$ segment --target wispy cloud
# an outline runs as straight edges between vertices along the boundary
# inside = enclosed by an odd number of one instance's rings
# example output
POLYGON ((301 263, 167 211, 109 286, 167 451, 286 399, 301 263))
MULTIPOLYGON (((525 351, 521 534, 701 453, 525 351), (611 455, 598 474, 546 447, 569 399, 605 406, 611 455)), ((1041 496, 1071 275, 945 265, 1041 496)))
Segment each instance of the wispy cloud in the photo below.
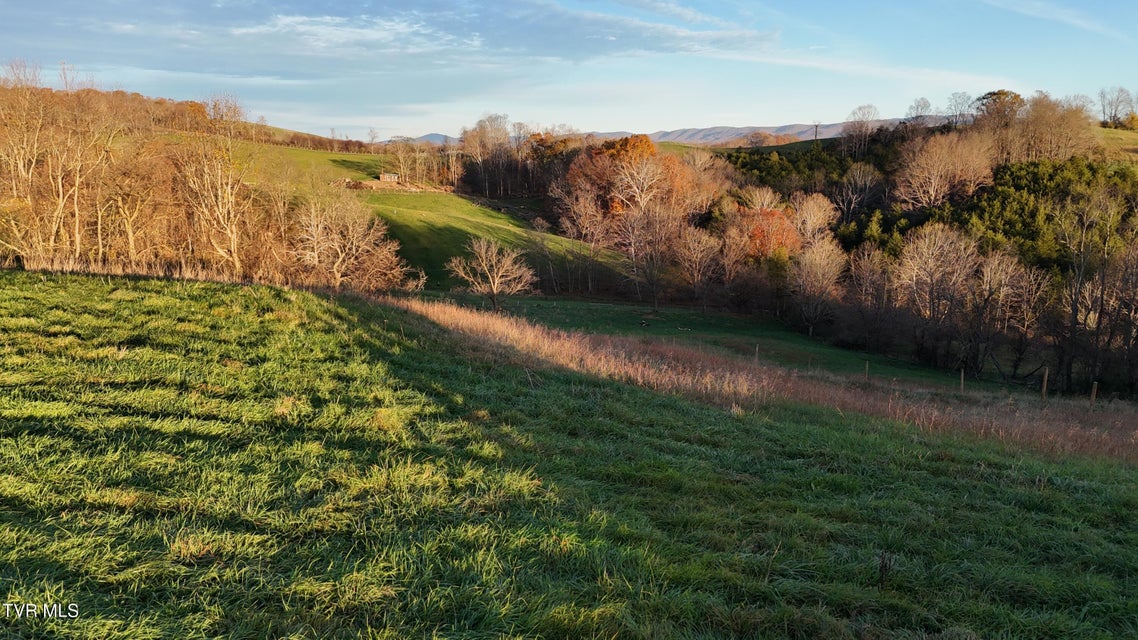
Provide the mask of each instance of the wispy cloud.
POLYGON ((845 75, 903 81, 916 84, 933 83, 948 87, 1003 87, 1015 84, 1011 79, 997 76, 971 73, 945 69, 906 66, 835 57, 803 56, 790 52, 781 52, 774 54, 765 54, 738 56, 742 60, 773 65, 816 70, 845 75))
POLYGON ((279 53, 282 60, 307 56, 338 57, 355 65, 371 60, 376 64, 412 66, 421 69, 450 62, 485 68, 500 66, 517 67, 533 61, 579 62, 629 55, 677 53, 706 56, 767 49, 779 40, 777 34, 745 28, 666 0, 625 0, 624 5, 643 8, 648 13, 636 17, 616 12, 572 8, 555 0, 504 0, 475 7, 459 2, 412 3, 405 0, 392 0, 370 8, 374 15, 308 15, 297 13, 271 15, 228 27, 225 32, 246 51, 279 53))
POLYGON ((674 18, 690 24, 708 24, 720 27, 732 27, 732 23, 717 17, 669 0, 617 0, 619 4, 651 12, 662 16, 674 18))
POLYGON ((980 0, 984 3, 994 7, 1031 17, 1061 23, 1082 30, 1119 39, 1126 39, 1125 35, 1120 31, 1110 27, 1076 10, 1045 0, 980 0))
POLYGON ((466 48, 477 49, 479 45, 477 37, 458 38, 411 16, 391 18, 322 16, 276 15, 267 22, 257 25, 231 28, 229 33, 240 38, 271 36, 283 38, 285 46, 302 45, 308 53, 339 55, 355 54, 363 50, 384 55, 399 54, 419 54, 466 48))

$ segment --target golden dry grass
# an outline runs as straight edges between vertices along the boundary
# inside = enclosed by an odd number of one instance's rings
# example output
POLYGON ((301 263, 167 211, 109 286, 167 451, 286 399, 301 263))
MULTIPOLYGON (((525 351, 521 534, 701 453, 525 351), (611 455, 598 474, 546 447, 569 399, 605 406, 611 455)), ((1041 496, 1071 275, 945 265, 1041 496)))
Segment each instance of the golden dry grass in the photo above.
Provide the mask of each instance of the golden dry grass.
POLYGON ((466 308, 451 303, 402 298, 385 298, 386 303, 420 315, 465 338, 469 349, 489 352, 526 367, 557 367, 626 382, 735 410, 784 401, 804 403, 908 423, 926 431, 963 432, 1031 448, 1053 455, 1080 454, 1138 461, 1138 412, 1132 404, 1114 401, 1092 407, 1086 399, 1051 398, 1045 403, 1036 395, 981 392, 949 393, 902 380, 843 378, 829 373, 807 372, 706 352, 694 347, 668 344, 656 339, 589 335, 549 328, 516 318, 466 308))

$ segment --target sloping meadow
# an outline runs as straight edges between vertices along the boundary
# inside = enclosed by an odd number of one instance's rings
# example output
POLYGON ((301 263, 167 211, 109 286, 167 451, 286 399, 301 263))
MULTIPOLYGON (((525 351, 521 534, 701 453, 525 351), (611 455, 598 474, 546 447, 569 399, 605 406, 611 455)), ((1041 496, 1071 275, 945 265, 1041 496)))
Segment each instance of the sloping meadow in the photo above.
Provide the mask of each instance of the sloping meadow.
POLYGON ((1125 463, 1076 458, 1058 463, 1000 445, 778 399, 745 409, 723 409, 514 355, 390 306, 261 287, 0 272, 0 586, 6 605, 0 629, 14 637, 551 637, 1106 637, 1138 633, 1138 475, 1125 463))

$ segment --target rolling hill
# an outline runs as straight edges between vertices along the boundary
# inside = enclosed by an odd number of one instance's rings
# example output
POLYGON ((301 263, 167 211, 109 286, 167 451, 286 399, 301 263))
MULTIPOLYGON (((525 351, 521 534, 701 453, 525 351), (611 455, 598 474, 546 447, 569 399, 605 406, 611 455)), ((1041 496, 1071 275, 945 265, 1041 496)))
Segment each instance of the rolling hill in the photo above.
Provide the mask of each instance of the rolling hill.
MULTIPOLYGON (((793 136, 801 140, 812 140, 816 135, 820 139, 839 137, 846 122, 822 124, 792 124, 776 126, 721 126, 658 131, 646 134, 655 142, 672 142, 695 145, 715 146, 745 138, 750 135, 761 132, 776 135, 793 136)), ((417 141, 439 144, 457 139, 441 134, 433 133, 417 137, 417 141)), ((590 135, 603 139, 627 137, 636 133, 628 131, 611 131, 607 132, 589 132, 582 135, 590 135)), ((894 126, 902 119, 884 119, 874 122, 879 126, 894 126)))
POLYGON ((1072 457, 1058 461, 1001 446, 784 400, 727 410, 564 367, 464 334, 397 306, 254 286, 0 272, 0 573, 7 602, 75 604, 75 619, 0 617, 0 630, 12 637, 130 638, 143 637, 545 637, 1115 638, 1138 630, 1138 471, 1120 463, 1072 457))

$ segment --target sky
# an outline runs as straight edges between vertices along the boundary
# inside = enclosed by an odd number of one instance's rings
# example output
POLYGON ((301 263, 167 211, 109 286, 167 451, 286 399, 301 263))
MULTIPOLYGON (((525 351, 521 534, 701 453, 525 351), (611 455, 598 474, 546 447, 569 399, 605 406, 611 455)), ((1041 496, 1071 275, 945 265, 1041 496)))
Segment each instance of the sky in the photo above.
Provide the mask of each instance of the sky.
POLYGON ((1082 94, 1095 97, 1101 88, 1121 86, 1138 93, 1138 2, 1127 0, 785 0, 496 0, 488 3, 465 0, 0 0, 0 62, 22 60, 40 65, 49 86, 63 63, 97 86, 180 100, 199 100, 223 93, 239 99, 252 121, 262 116, 272 125, 313 133, 365 140, 438 133, 455 136, 487 114, 500 113, 537 127, 566 125, 580 131, 653 131, 715 126, 756 126, 842 122, 858 105, 873 104, 883 117, 902 117, 916 98, 926 97, 934 108, 945 106, 954 91, 977 96, 994 89, 1010 89, 1026 96, 1042 89, 1055 97, 1082 94))

